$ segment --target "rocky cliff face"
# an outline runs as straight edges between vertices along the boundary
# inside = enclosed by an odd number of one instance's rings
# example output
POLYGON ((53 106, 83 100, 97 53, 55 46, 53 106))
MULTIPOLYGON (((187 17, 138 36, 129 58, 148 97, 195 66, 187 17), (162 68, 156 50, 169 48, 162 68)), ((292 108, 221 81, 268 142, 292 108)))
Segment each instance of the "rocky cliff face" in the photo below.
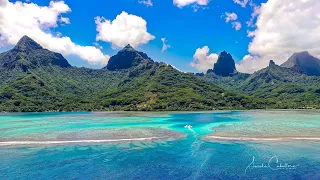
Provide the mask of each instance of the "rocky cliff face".
POLYGON ((286 62, 281 65, 281 67, 289 68, 295 71, 296 72, 302 72, 310 76, 320 76, 320 60, 309 54, 309 52, 305 51, 304 52, 294 53, 286 62))
POLYGON ((224 76, 229 76, 235 72, 236 71, 235 62, 230 53, 225 52, 227 51, 222 51, 224 52, 221 52, 217 61, 218 62, 214 64, 214 67, 212 71, 214 73, 217 75, 224 76))

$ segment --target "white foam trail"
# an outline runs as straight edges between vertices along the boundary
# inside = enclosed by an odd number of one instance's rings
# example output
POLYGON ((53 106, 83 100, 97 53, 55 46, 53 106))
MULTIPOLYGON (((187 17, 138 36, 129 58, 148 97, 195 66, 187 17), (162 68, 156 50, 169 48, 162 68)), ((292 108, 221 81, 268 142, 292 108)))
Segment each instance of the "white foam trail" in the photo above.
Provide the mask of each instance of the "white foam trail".
POLYGON ((192 152, 191 155, 192 156, 194 155, 197 150, 199 150, 200 147, 203 142, 199 140, 198 136, 200 136, 191 128, 186 128, 188 129, 192 132, 195 139, 195 140, 191 145, 191 147, 194 149, 190 152, 192 152))
POLYGON ((58 144, 67 144, 86 143, 100 143, 113 142, 132 141, 142 141, 158 139, 163 139, 167 137, 149 137, 147 138, 139 138, 121 139, 117 139, 99 140, 82 140, 64 141, 16 141, 0 142, 0 146, 19 145, 41 145, 58 144))
POLYGON ((193 134, 197 134, 196 133, 192 128, 186 128, 189 129, 193 134))
POLYGON ((211 156, 209 155, 201 165, 200 169, 202 169, 202 168, 207 161, 211 156))
POLYGON ((271 138, 263 138, 245 137, 232 137, 214 136, 208 136, 205 138, 210 139, 221 140, 238 141, 278 141, 295 140, 313 140, 320 141, 320 137, 289 137, 271 138))

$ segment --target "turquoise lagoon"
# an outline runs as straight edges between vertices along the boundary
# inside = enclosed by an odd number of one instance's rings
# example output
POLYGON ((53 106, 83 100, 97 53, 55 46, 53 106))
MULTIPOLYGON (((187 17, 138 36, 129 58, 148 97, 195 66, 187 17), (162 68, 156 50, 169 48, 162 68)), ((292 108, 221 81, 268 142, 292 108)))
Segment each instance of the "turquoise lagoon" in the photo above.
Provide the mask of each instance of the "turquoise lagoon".
POLYGON ((164 113, 139 112, 73 113, 0 113, 0 179, 315 179, 320 180, 320 111, 243 111, 164 113), (185 128, 186 124, 193 128, 185 128), (221 137, 216 139, 209 137, 221 137))

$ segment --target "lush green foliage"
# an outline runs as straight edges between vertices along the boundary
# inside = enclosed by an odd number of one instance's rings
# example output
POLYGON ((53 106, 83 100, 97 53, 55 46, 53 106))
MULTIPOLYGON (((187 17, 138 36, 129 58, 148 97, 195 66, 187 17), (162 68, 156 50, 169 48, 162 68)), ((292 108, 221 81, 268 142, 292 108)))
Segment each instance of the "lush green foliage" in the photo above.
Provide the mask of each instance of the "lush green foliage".
POLYGON ((280 67, 276 65, 271 63, 270 66, 255 73, 251 75, 239 73, 236 73, 231 76, 227 77, 218 76, 212 73, 207 74, 201 78, 207 81, 209 81, 222 87, 229 90, 239 93, 244 93, 254 97, 261 98, 268 100, 272 102, 275 102, 272 108, 320 108, 320 96, 319 92, 320 86, 320 77, 310 76, 297 72, 287 68, 280 67))
POLYGON ((32 69, 27 72, 15 70, 14 73, 9 70, 2 69, 2 79, 8 79, 0 84, 0 111, 91 111, 114 110, 201 110, 224 109, 240 109, 265 108, 268 104, 268 102, 233 93, 228 92, 218 87, 199 79, 192 74, 185 74, 163 63, 146 63, 130 69, 121 71, 95 70, 83 68, 62 68, 54 66, 32 69))
POLYGON ((172 67, 165 64, 152 61, 146 54, 134 50, 131 46, 127 46, 116 55, 111 58, 107 67, 99 70, 71 67, 65 59, 59 54, 44 49, 34 41, 27 37, 23 37, 14 49, 0 55, 1 78, 0 83, 0 111, 93 111, 116 110, 201 110, 224 109, 239 109, 264 108, 268 106, 269 102, 229 92, 202 80, 193 75, 180 72, 172 67))
POLYGON ((103 92, 109 89, 113 89, 117 88, 119 82, 126 73, 114 72, 103 70, 94 70, 83 68, 62 68, 55 66, 50 66, 34 69, 29 69, 27 73, 17 69, 13 70, 1 69, 1 79, 3 80, 0 85, 0 111, 80 111, 95 110, 94 103, 98 94, 103 92))
POLYGON ((190 73, 182 73, 172 67, 162 63, 146 63, 140 65, 132 70, 127 78, 120 84, 119 88, 113 91, 108 91, 100 98, 103 105, 107 107, 112 107, 116 109, 123 109, 124 106, 126 110, 201 110, 224 109, 266 108, 267 102, 228 92, 218 87, 199 79, 194 75, 190 73))
POLYGON ((153 62, 145 53, 141 52, 139 52, 134 49, 129 45, 128 45, 121 50, 121 52, 120 50, 116 56, 111 57, 106 68, 107 69, 112 71, 115 70, 127 69, 133 67, 133 66, 137 66, 141 63, 146 62, 153 62))
MULTIPOLYGON (((139 52, 128 46, 112 57, 107 67, 102 69, 93 69, 72 67, 61 55, 42 48, 39 44, 27 37, 23 37, 15 48, 7 52, 0 54, 0 111, 18 112, 53 111, 93 111, 126 110, 160 111, 165 110, 202 110, 225 109, 289 108, 319 107, 320 83, 319 78, 311 77, 283 68, 273 65, 252 75, 237 73, 230 74, 234 69, 234 62, 230 54, 226 54, 232 66, 226 77, 218 76, 213 73, 208 73, 200 78, 191 73, 183 73, 164 63, 153 62, 146 54, 139 52), (235 90, 238 94, 231 92, 235 90)), ((219 63, 216 67, 224 67, 223 63, 219 63)))

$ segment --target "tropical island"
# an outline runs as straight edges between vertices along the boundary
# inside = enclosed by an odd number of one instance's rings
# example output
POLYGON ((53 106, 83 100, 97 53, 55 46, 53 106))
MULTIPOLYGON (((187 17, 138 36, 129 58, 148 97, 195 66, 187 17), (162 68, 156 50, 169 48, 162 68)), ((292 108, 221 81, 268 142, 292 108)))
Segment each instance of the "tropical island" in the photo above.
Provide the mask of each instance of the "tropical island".
POLYGON ((271 60, 268 67, 252 74, 239 73, 236 69, 235 62, 230 54, 225 51, 221 52, 217 62, 205 73, 198 74, 182 72, 170 65, 152 60, 147 54, 138 51, 128 45, 121 50, 109 60, 107 66, 101 69, 96 69, 73 67, 61 54, 49 51, 27 36, 23 36, 14 48, 6 52, 0 54, 0 112, 34 112, 57 111, 178 111, 216 110, 221 109, 229 110, 234 109, 299 109, 320 108, 320 60, 305 52, 296 53, 286 62, 279 67, 271 60))

